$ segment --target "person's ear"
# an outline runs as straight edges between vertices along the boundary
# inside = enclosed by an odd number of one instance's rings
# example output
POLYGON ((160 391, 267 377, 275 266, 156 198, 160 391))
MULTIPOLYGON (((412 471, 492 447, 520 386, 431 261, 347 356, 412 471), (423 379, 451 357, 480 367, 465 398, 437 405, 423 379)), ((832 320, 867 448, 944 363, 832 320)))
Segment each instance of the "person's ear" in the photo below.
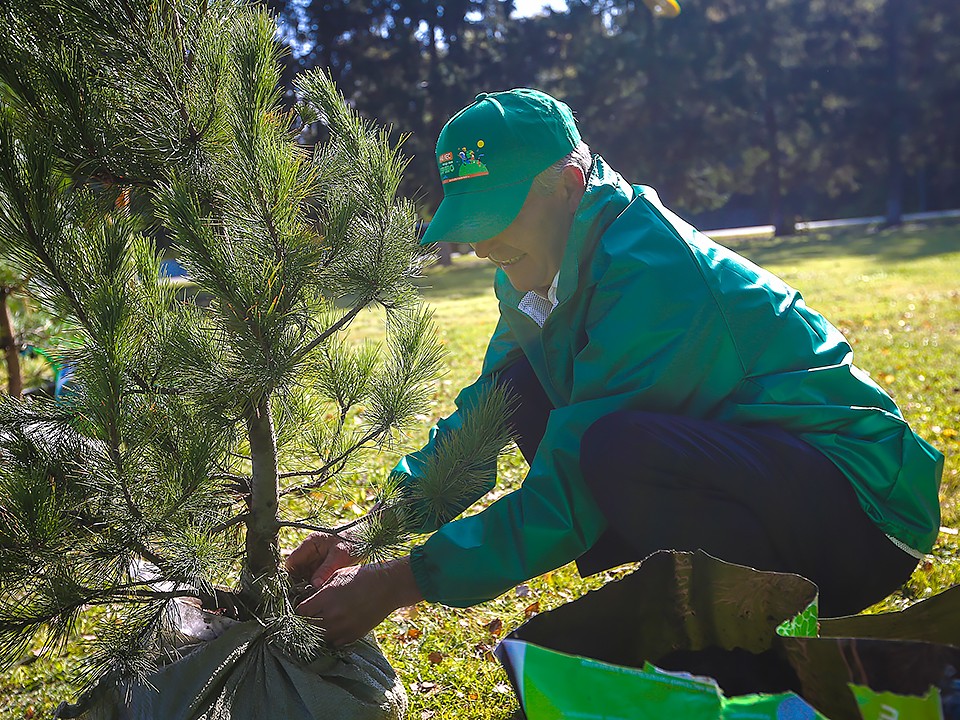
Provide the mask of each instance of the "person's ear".
POLYGON ((582 169, 574 165, 570 165, 563 168, 561 172, 561 186, 563 194, 563 198, 571 215, 575 213, 585 192, 586 181, 582 169))

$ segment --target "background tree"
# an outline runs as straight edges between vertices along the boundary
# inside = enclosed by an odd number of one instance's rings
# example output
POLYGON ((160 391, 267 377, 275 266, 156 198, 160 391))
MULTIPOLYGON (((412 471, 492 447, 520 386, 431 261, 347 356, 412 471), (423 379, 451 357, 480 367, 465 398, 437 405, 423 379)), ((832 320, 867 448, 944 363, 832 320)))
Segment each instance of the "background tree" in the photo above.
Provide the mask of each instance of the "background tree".
POLYGON ((956 83, 960 67, 956 28, 960 20, 960 5, 950 0, 934 0, 901 13, 902 23, 888 22, 900 0, 857 0, 843 4, 797 0, 709 0, 685 5, 677 19, 657 19, 637 0, 571 0, 566 10, 516 18, 511 3, 489 1, 456 3, 370 2, 342 7, 334 3, 287 3, 284 17, 296 17, 301 34, 291 45, 302 67, 328 63, 360 114, 392 124, 395 134, 410 133, 408 147, 415 156, 402 192, 416 202, 421 216, 429 219, 441 196, 434 165, 433 146, 441 123, 481 91, 532 84, 556 95, 576 109, 592 145, 629 178, 654 185, 669 204, 706 226, 771 222, 787 231, 793 219, 881 214, 888 207, 890 178, 897 175, 889 148, 899 146, 903 211, 953 207, 960 179, 955 128, 957 115, 956 83), (898 38, 898 73, 890 72, 891 27, 898 38))
POLYGON ((716 92, 710 82, 716 50, 708 43, 692 43, 687 40, 710 32, 711 27, 701 12, 666 21, 655 18, 641 2, 570 2, 569 11, 521 20, 508 42, 508 67, 524 72, 513 79, 519 84, 532 84, 565 99, 574 108, 586 140, 629 179, 655 186, 670 203, 680 198, 691 211, 722 205, 734 190, 735 144, 731 142, 731 132, 739 132, 733 116, 735 99, 716 92))
MULTIPOLYGON (((67 637, 81 610, 91 604, 122 608, 104 618, 90 666, 91 677, 142 683, 163 658, 167 609, 180 596, 198 596, 206 607, 224 607, 223 588, 232 589, 239 616, 258 618, 272 643, 301 660, 323 651, 322 631, 293 614, 294 592, 280 566, 281 531, 335 528, 325 501, 341 474, 357 467, 359 451, 395 446, 398 430, 425 407, 442 358, 429 316, 417 303, 411 283, 424 262, 416 241, 414 206, 396 195, 406 161, 386 131, 357 117, 324 73, 306 74, 296 88, 304 103, 296 114, 281 107, 276 26, 264 12, 223 0, 55 0, 37 7, 27 1, 8 4, 3 15, 0 134, 0 241, 17 270, 29 270, 31 293, 67 324, 76 341, 63 355, 75 369, 74 390, 65 402, 1 400, 0 409, 0 661, 11 662, 44 627, 53 646, 67 637), (156 236, 172 246, 209 303, 183 302, 160 276, 156 236), (385 309, 386 344, 352 342, 346 328, 365 308, 385 309), (328 139, 313 151, 300 147, 293 138, 316 117, 328 127, 328 139), (149 579, 137 570, 145 560, 153 566, 149 579)), ((401 546, 426 513, 444 520, 478 492, 479 475, 506 443, 503 396, 495 393, 468 413, 463 432, 439 448, 421 486, 387 483, 372 511, 352 524, 357 553, 373 558, 401 546)))
POLYGON ((886 131, 887 137, 887 196, 885 226, 899 225, 902 221, 904 176, 903 148, 906 119, 906 102, 902 74, 902 51, 901 47, 904 23, 907 19, 906 4, 899 0, 887 0, 884 10, 884 37, 887 61, 886 72, 889 78, 889 91, 888 95, 889 111, 886 131))
POLYGON ((422 213, 432 215, 442 195, 435 165, 434 148, 437 135, 447 118, 475 97, 478 87, 499 87, 509 83, 503 72, 501 47, 511 22, 509 16, 514 3, 495 0, 457 0, 440 4, 408 0, 369 0, 361 4, 317 2, 277 4, 283 26, 288 30, 293 56, 292 64, 299 68, 327 67, 349 102, 367 117, 376 117, 390 126, 395 138, 405 137, 405 149, 412 157, 401 191, 420 205, 422 213))

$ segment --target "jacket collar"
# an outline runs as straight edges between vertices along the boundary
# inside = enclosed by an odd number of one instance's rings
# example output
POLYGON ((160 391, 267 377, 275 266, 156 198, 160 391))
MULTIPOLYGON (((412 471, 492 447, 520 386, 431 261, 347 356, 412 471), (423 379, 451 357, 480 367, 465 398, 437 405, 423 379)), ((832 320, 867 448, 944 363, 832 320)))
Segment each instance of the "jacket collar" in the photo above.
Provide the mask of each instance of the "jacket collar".
MULTIPOLYGON (((612 222, 618 217, 634 198, 635 193, 632 187, 598 155, 594 155, 592 168, 586 183, 585 193, 574 216, 561 265, 556 293, 557 304, 561 304, 574 293, 580 281, 582 263, 588 262, 597 240, 612 222)), ((525 294, 514 289, 505 273, 498 268, 495 279, 495 291, 500 301, 516 308, 525 294)))

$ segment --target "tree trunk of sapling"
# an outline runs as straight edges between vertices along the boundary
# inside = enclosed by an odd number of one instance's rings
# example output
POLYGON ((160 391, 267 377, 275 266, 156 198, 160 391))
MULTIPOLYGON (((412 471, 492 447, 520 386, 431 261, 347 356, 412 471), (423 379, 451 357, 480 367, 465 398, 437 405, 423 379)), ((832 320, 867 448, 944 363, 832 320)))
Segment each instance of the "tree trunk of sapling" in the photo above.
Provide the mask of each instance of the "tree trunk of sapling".
POLYGON ((269 404, 269 396, 265 396, 247 411, 246 420, 252 467, 252 479, 250 491, 248 517, 246 521, 245 562, 242 582, 241 593, 258 605, 264 600, 262 580, 276 576, 279 565, 279 520, 278 516, 279 496, 279 486, 276 439, 269 404))

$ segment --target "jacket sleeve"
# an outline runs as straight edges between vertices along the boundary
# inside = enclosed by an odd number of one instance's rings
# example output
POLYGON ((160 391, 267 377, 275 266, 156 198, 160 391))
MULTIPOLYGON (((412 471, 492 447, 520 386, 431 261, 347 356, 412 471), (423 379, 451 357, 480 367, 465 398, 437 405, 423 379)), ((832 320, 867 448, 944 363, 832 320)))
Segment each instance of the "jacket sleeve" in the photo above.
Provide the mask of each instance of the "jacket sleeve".
MULTIPOLYGON (((617 409, 704 412, 730 390, 723 383, 742 376, 740 363, 712 295, 692 260, 678 251, 676 234, 648 211, 649 222, 633 225, 633 232, 659 234, 659 247, 673 244, 672 251, 653 258, 616 253, 617 263, 608 262, 593 289, 585 322, 586 342, 574 358, 571 403, 552 412, 540 448, 521 487, 477 514, 447 524, 412 552, 411 567, 425 599, 455 606, 468 606, 493 598, 518 583, 562 565, 578 557, 598 539, 607 524, 584 481, 579 462, 581 437, 592 423, 617 409), (674 290, 683 286, 682 298, 674 290)), ((629 247, 644 247, 644 239, 634 237, 629 247)))
MULTIPOLYGON (((393 469, 392 476, 403 492, 412 488, 423 475, 425 463, 445 435, 462 427, 462 414, 475 403, 495 381, 497 374, 514 360, 521 351, 506 323, 501 319, 491 337, 485 354, 480 377, 472 384, 462 389, 455 400, 456 410, 450 416, 440 419, 430 432, 428 443, 421 450, 404 456, 393 469)), ((462 506, 456 509, 455 517, 494 487, 496 479, 496 467, 492 466, 484 483, 474 494, 463 498, 462 506)), ((414 507, 414 514, 424 519, 416 531, 420 533, 434 532, 438 526, 430 521, 427 514, 414 507)))

